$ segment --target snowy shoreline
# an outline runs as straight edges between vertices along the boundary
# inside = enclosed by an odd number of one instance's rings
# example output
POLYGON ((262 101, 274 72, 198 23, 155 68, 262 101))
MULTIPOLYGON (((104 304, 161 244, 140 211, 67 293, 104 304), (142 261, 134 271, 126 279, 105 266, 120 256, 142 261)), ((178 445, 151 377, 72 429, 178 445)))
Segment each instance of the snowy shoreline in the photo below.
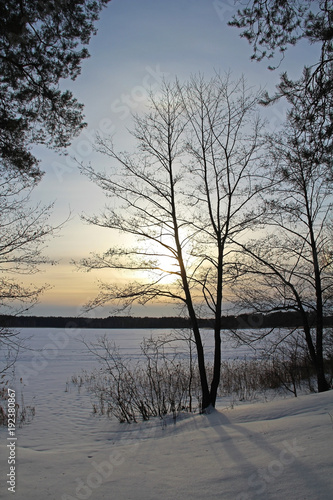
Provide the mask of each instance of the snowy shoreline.
MULTIPOLYGON (((30 423, 17 430, 16 456, 17 460, 15 497, 19 500, 66 500, 81 499, 108 500, 113 497, 119 500, 192 499, 255 500, 260 499, 331 500, 333 492, 333 392, 275 399, 269 402, 242 403, 239 407, 222 400, 210 415, 182 414, 174 424, 172 418, 162 421, 158 419, 130 425, 92 415, 90 396, 83 390, 79 393, 75 387, 66 384, 69 375, 95 364, 75 342, 49 355, 48 364, 42 363, 46 358, 36 358, 36 350, 25 352, 15 368, 18 375, 20 366, 35 371, 28 376, 29 382, 23 389, 24 403, 36 406, 36 415, 30 423)), ((7 428, 0 428, 0 484, 1 498, 10 498, 11 492, 7 490, 6 477, 8 470, 7 428)), ((46 332, 31 338, 31 347, 41 349, 51 341, 46 332)), ((128 331, 128 338, 122 337, 130 353, 133 348, 133 338, 128 331)), ((18 382, 17 395, 19 399, 20 386, 18 382)))
MULTIPOLYGON (((92 498, 98 500, 116 498, 120 500, 218 498, 225 500, 266 499, 304 499, 331 500, 333 489, 332 464, 333 424, 333 392, 315 394, 265 403, 245 404, 232 409, 219 407, 209 415, 188 415, 162 426, 158 419, 138 424, 122 424, 102 418, 87 418, 77 396, 66 394, 63 399, 67 399, 66 410, 62 414, 57 394, 52 394, 59 404, 59 412, 37 417, 18 432, 18 457, 16 498, 29 500, 47 498, 61 500, 92 498)), ((1 430, 1 457, 3 453, 5 433, 1 430)), ((4 490, 4 476, 0 487, 4 490)), ((11 493, 5 491, 4 499, 11 493)), ((6 468, 2 467, 2 477, 6 468)))

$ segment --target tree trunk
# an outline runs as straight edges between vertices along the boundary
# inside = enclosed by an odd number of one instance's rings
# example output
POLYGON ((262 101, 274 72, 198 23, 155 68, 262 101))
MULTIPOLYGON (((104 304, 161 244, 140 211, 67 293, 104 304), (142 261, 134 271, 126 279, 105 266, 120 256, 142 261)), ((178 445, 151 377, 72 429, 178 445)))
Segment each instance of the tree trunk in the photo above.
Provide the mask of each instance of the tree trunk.
POLYGON ((311 247, 315 280, 316 302, 316 362, 315 366, 317 375, 318 392, 324 392, 330 389, 330 387, 326 379, 325 374, 323 352, 324 317, 323 296, 323 292, 320 267, 318 259, 318 250, 316 240, 314 233, 314 229, 307 192, 305 188, 305 198, 306 204, 311 247))
POLYGON ((202 395, 202 399, 201 410, 203 411, 211 405, 211 396, 209 390, 206 371, 203 346, 195 312, 191 301, 190 304, 187 304, 194 335, 197 352, 198 358, 199 376, 200 376, 202 395))
POLYGON ((221 343, 220 324, 215 326, 214 336, 215 340, 214 351, 214 359, 213 380, 212 378, 210 397, 212 406, 215 407, 218 387, 220 383, 221 373, 221 343))
POLYGON ((322 350, 321 352, 317 352, 315 368, 316 368, 317 382, 318 393, 319 392, 324 392, 330 390, 330 386, 325 376, 324 360, 322 350))
POLYGON ((303 329, 305 334, 305 338, 307 345, 310 357, 316 373, 317 380, 318 392, 324 392, 330 389, 330 387, 325 377, 324 362, 322 348, 318 350, 318 336, 321 333, 317 331, 317 349, 314 347, 310 331, 310 326, 308 322, 307 316, 303 308, 299 308, 303 318, 303 329))
POLYGON ((317 372, 317 378, 318 392, 324 392, 330 390, 330 386, 326 379, 323 366, 321 366, 319 370, 317 372))

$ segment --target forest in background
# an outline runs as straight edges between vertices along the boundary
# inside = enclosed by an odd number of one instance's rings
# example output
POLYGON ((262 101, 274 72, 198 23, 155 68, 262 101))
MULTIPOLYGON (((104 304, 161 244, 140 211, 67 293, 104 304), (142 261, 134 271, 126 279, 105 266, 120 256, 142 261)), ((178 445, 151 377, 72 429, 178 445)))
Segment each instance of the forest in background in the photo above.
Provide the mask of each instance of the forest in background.
MULTIPOLYGON (((51 316, 47 317, 35 316, 12 316, 0 315, 0 326, 10 328, 107 328, 111 329, 128 328, 147 328, 151 329, 168 328, 190 328, 190 320, 182 317, 143 317, 121 316, 111 316, 104 318, 72 317, 55 317, 51 316)), ((279 311, 265 315, 261 314, 247 314, 222 316, 221 323, 221 330, 230 329, 243 329, 297 327, 303 327, 301 315, 297 312, 283 312, 279 311)), ((211 319, 201 318, 199 322, 201 328, 213 328, 213 323, 211 319)), ((324 323, 326 327, 333 327, 333 316, 327 316, 324 323)), ((316 325, 316 319, 313 315, 309 315, 309 324, 316 325)))

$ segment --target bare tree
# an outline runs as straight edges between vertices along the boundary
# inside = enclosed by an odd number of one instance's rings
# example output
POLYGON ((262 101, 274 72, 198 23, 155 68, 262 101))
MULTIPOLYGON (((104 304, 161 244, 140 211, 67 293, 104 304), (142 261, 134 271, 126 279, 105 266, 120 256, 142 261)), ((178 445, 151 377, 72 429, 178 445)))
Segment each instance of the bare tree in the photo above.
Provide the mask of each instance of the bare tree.
POLYGON ((83 217, 87 222, 130 235, 141 245, 128 248, 114 246, 103 254, 94 254, 80 263, 84 269, 115 269, 129 271, 132 276, 136 272, 146 272, 146 276, 121 286, 102 282, 100 295, 88 307, 117 301, 126 307, 136 301, 144 304, 152 300, 171 300, 184 305, 191 322, 197 353, 202 392, 202 410, 214 405, 220 380, 221 348, 221 318, 224 288, 227 282, 232 250, 231 239, 239 238, 258 221, 259 214, 255 208, 255 198, 263 188, 263 181, 260 177, 259 158, 261 121, 254 115, 258 97, 247 89, 243 79, 235 82, 217 75, 206 83, 202 77, 195 77, 185 85, 164 83, 160 99, 150 98, 151 110, 144 116, 136 116, 133 134, 139 144, 134 155, 118 154, 110 141, 99 139, 98 150, 112 160, 109 171, 99 172, 92 167, 82 166, 82 171, 102 188, 112 203, 101 216, 83 217), (198 320, 203 313, 211 317, 215 340, 214 373, 210 386, 207 378, 204 350, 198 320))
POLYGON ((19 174, 0 165, 1 180, 0 186, 0 308, 2 315, 2 326, 0 330, 0 349, 11 351, 10 359, 0 371, 4 371, 15 361, 17 352, 22 344, 15 331, 6 327, 5 320, 5 315, 19 314, 31 307, 36 303, 40 294, 48 287, 46 286, 23 285, 19 280, 19 275, 30 275, 35 273, 39 270, 39 266, 50 261, 43 256, 43 246, 47 238, 56 232, 57 228, 53 228, 47 223, 52 206, 34 206, 30 204, 30 195, 31 191, 38 180, 28 174, 19 174))
POLYGON ((282 310, 294 310, 300 313, 303 330, 310 357, 316 372, 319 392, 330 389, 325 377, 323 353, 324 327, 324 319, 332 310, 333 277, 331 236, 329 231, 332 208, 332 182, 331 155, 332 141, 323 131, 326 127, 325 118, 319 111, 316 117, 306 118, 300 123, 299 119, 309 96, 305 95, 294 104, 299 106, 289 112, 287 123, 282 133, 269 138, 267 157, 271 157, 273 174, 275 179, 274 192, 267 193, 265 201, 266 211, 265 219, 267 231, 265 236, 240 245, 243 254, 244 250, 251 259, 246 265, 238 267, 237 272, 242 274, 243 287, 242 302, 263 311, 282 310))
MULTIPOLYGON (((45 1, 37 0, 17 2, 9 0, 0 4, 0 178, 0 306, 2 314, 17 314, 32 306, 46 287, 26 286, 19 282, 18 275, 36 273, 39 265, 47 262, 42 253, 43 244, 46 238, 57 230, 46 223, 52 206, 30 206, 30 192, 42 177, 39 162, 32 152, 32 144, 42 144, 58 151, 67 147, 86 125, 82 112, 83 106, 73 96, 72 92, 59 90, 59 81, 68 78, 75 80, 80 73, 82 60, 90 56, 86 47, 96 32, 95 24, 102 9, 108 4, 110 0, 99 0, 92 2, 84 0, 45 1)), ((21 343, 16 333, 4 326, 0 328, 0 347, 14 352, 0 373, 13 363, 21 343)))

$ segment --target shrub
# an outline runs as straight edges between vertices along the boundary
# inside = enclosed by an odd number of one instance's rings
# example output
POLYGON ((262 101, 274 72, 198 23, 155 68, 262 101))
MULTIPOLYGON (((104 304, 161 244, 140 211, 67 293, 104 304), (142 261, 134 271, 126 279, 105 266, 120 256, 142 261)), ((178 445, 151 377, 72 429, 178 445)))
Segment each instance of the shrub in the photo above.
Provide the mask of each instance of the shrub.
MULTIPOLYGON (((119 422, 136 422, 140 419, 148 420, 152 417, 164 418, 168 414, 172 414, 175 420, 180 412, 194 412, 200 407, 200 383, 196 360, 190 349, 190 355, 186 355, 179 345, 179 339, 191 347, 191 337, 169 337, 145 339, 141 346, 141 356, 138 362, 123 357, 117 347, 104 336, 99 339, 96 344, 85 344, 100 360, 102 367, 90 373, 84 372, 80 375, 73 376, 72 381, 80 389, 83 383, 95 397, 93 408, 94 413, 116 417, 119 422), (169 347, 174 343, 174 348, 169 347)), ((260 359, 230 359, 221 362, 221 380, 218 397, 232 396, 240 401, 251 400, 267 390, 278 390, 293 393, 296 397, 298 392, 306 384, 312 392, 314 375, 312 365, 302 345, 290 339, 289 343, 281 344, 270 353, 268 348, 260 359)), ((212 377, 212 367, 208 363, 207 376, 212 377)))
POLYGON ((121 422, 137 422, 139 417, 146 421, 152 417, 163 417, 171 412, 175 419, 180 411, 193 411, 197 407, 193 405, 194 393, 199 394, 199 390, 194 390, 195 378, 193 374, 194 368, 190 369, 188 360, 182 358, 176 353, 172 356, 168 356, 161 345, 152 339, 147 340, 140 346, 144 360, 135 364, 130 360, 124 359, 116 346, 103 337, 90 348, 99 358, 102 363, 102 369, 71 378, 73 382, 85 380, 87 388, 97 397, 94 406, 94 413, 113 415, 121 422), (101 349, 104 354, 99 354, 101 349))

